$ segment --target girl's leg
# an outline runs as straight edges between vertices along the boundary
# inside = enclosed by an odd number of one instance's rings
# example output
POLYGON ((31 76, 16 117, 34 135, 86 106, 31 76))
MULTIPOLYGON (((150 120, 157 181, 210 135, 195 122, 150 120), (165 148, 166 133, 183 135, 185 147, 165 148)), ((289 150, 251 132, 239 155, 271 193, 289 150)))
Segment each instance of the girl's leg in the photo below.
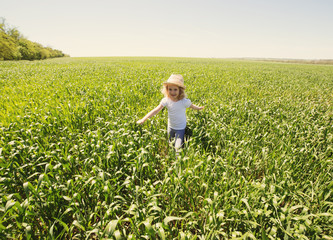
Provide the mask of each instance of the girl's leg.
POLYGON ((172 142, 175 137, 175 130, 171 129, 173 128, 168 128, 168 134, 169 142, 172 142))
POLYGON ((183 145, 184 141, 185 129, 181 130, 175 130, 175 148, 176 150, 180 149, 183 145))
POLYGON ((177 130, 170 128, 168 128, 169 142, 173 142, 174 140, 174 145, 177 152, 180 148, 181 148, 184 142, 185 129, 181 130, 177 130))

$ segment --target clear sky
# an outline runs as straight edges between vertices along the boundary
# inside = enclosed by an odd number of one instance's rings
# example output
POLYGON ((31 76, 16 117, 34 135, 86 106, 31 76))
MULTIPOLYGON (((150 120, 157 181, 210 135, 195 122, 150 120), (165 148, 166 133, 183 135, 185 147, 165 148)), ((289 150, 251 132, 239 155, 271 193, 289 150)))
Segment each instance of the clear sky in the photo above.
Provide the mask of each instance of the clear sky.
POLYGON ((333 59, 333 0, 55 0, 0 0, 0 17, 6 18, 6 23, 16 28, 28 39, 62 51, 73 57, 106 56, 156 56, 189 57, 242 58, 242 57, 265 58, 329 59, 333 59))

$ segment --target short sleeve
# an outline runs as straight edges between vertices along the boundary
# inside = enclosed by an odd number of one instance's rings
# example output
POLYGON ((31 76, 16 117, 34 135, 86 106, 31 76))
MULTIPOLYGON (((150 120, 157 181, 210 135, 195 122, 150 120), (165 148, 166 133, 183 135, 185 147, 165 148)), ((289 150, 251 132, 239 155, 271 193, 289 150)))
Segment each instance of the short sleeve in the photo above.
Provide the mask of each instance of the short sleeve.
POLYGON ((161 105, 165 107, 167 104, 167 98, 163 98, 160 103, 161 105))
POLYGON ((187 108, 188 108, 192 105, 191 100, 186 98, 187 99, 183 99, 185 100, 184 106, 187 108))

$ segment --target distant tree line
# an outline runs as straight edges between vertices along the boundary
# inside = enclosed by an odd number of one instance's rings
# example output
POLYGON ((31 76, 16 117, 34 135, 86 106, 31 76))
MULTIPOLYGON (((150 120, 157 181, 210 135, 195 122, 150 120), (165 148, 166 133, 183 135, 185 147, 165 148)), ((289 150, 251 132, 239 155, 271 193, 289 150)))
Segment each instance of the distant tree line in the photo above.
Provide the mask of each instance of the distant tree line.
POLYGON ((53 49, 49 47, 45 47, 38 43, 30 41, 23 36, 16 28, 11 28, 6 24, 4 19, 0 18, 1 22, 0 23, 0 61, 3 60, 38 60, 50 58, 64 57, 68 56, 59 50, 53 49))

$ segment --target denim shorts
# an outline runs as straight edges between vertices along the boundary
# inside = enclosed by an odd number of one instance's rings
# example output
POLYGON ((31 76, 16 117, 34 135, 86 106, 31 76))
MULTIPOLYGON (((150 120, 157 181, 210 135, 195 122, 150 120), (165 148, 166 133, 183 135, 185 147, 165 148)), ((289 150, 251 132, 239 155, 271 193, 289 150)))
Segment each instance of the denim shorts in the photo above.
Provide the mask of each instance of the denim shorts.
POLYGON ((174 141, 174 145, 176 149, 177 149, 181 148, 184 142, 185 129, 180 130, 176 130, 171 128, 168 128, 169 141, 172 142, 174 141))

